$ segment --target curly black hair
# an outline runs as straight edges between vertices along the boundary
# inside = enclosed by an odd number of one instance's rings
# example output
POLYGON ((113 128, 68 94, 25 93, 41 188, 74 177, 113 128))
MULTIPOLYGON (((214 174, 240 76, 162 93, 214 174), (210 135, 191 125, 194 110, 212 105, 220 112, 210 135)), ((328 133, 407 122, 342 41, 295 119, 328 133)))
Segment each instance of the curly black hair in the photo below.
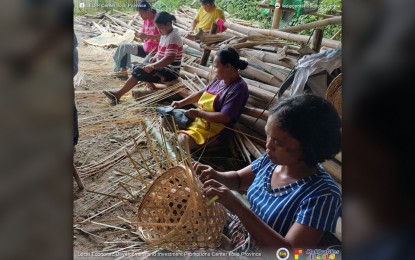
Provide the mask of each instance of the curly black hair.
POLYGON ((289 133, 294 138, 300 142, 303 152, 303 161, 309 166, 313 166, 326 160, 332 158, 340 151, 341 145, 341 121, 337 112, 333 105, 328 101, 320 97, 309 94, 302 95, 291 97, 281 101, 278 105, 271 110, 269 115, 281 129, 289 133))

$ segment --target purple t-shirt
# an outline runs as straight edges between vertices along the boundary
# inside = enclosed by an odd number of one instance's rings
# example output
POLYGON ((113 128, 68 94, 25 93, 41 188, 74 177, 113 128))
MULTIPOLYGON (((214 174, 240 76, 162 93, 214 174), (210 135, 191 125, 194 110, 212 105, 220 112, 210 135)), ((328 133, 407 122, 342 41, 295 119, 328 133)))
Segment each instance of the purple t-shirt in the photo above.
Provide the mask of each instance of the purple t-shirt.
MULTIPOLYGON (((220 93, 216 98, 214 104, 215 111, 220 112, 231 117, 231 121, 226 126, 231 127, 239 118, 247 102, 249 96, 248 87, 245 81, 241 78, 240 78, 226 86, 223 80, 219 80, 215 78, 204 90, 212 94, 220 93)), ((228 137, 232 134, 230 129, 225 129, 225 131, 221 134, 220 139, 224 139, 228 137)))

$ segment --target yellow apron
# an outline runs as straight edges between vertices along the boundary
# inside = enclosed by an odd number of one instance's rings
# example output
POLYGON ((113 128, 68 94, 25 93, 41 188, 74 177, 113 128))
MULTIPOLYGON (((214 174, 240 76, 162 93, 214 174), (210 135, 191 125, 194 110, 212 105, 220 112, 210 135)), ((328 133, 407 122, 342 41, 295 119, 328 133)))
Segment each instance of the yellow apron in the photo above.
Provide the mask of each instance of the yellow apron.
MULTIPOLYGON (((211 140, 222 132, 225 127, 225 124, 209 122, 199 117, 194 118, 196 119, 188 126, 187 130, 178 131, 188 135, 199 145, 203 145, 208 139, 211 140)), ((207 112, 219 112, 214 110, 214 104, 215 100, 220 93, 226 89, 226 86, 216 94, 209 93, 208 91, 205 91, 200 98, 198 102, 198 109, 203 110, 207 112)))

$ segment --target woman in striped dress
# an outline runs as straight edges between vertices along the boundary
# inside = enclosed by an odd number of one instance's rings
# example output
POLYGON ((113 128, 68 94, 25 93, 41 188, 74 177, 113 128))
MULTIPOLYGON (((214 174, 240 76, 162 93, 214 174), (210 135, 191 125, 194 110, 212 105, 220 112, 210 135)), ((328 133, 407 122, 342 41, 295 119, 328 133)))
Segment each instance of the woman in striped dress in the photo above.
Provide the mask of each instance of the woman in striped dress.
POLYGON ((183 43, 180 35, 177 30, 173 28, 172 23, 175 19, 175 17, 166 12, 161 12, 156 15, 154 22, 161 36, 157 52, 154 57, 149 60, 149 64, 138 65, 134 67, 130 77, 122 88, 117 91, 103 91, 106 97, 110 99, 112 104, 115 105, 119 102, 120 98, 129 91, 140 81, 154 83, 159 83, 171 81, 177 79, 180 71, 183 49, 183 43))
POLYGON ((218 202, 224 205, 228 210, 234 214, 227 229, 227 234, 232 244, 233 248, 238 247, 242 250, 254 250, 258 249, 275 252, 280 248, 312 248, 316 246, 326 232, 335 232, 336 224, 341 211, 341 197, 340 190, 336 182, 325 172, 320 163, 335 156, 341 148, 340 119, 334 107, 325 99, 311 95, 302 95, 289 98, 279 103, 270 113, 265 129, 267 136, 266 153, 256 160, 250 165, 238 171, 220 172, 209 166, 196 163, 194 166, 204 185, 204 192, 207 197, 219 196, 218 202), (248 207, 229 190, 247 191, 250 207, 248 207))

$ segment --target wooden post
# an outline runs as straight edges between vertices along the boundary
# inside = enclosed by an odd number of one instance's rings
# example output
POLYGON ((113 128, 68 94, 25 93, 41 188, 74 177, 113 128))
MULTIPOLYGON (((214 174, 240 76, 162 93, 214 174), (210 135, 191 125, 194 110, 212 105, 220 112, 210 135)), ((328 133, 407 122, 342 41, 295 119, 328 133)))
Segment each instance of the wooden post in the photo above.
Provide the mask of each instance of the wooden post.
POLYGON ((320 51, 322 43, 323 35, 323 30, 321 29, 315 29, 312 36, 310 45, 311 49, 315 51, 317 54, 320 51))
MULTIPOLYGON (((208 60, 211 52, 211 50, 204 50, 200 63, 200 65, 206 66, 208 60)), ((213 23, 210 30, 210 34, 216 34, 217 30, 218 30, 218 26, 215 21, 215 23, 213 23)))
POLYGON ((274 29, 278 29, 282 13, 282 6, 283 0, 277 0, 275 6, 273 19, 272 28, 274 29))

